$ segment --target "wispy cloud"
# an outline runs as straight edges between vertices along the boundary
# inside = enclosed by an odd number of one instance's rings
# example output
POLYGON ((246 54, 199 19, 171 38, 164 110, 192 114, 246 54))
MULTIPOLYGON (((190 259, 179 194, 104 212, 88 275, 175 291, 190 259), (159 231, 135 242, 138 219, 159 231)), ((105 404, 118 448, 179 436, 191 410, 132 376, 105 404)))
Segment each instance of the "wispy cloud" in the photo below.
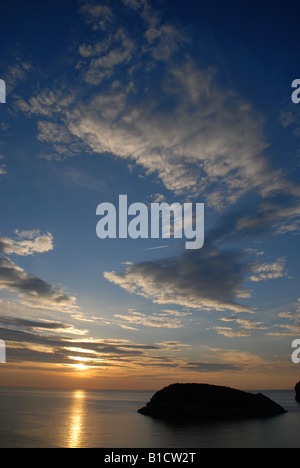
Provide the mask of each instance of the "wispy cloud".
POLYGON ((255 273, 248 278, 252 281, 257 282, 265 280, 282 278, 283 277, 287 277, 288 274, 285 266, 286 260, 285 258, 281 258, 276 261, 272 263, 258 263, 253 265, 253 273, 255 273))
MULTIPOLYGON (((53 146, 53 151, 48 149, 42 152, 43 158, 59 160, 82 153, 82 149, 98 154, 111 154, 143 170, 146 176, 160 180, 166 188, 178 195, 188 192, 190 196, 202 196, 208 205, 219 210, 236 202, 253 190, 265 199, 276 194, 300 198, 300 191, 298 185, 288 180, 282 170, 273 168, 270 147, 264 131, 264 118, 246 98, 222 80, 219 63, 204 65, 195 59, 187 46, 190 40, 190 33, 166 20, 145 0, 120 0, 116 9, 108 2, 98 3, 91 1, 82 2, 79 11, 84 22, 91 27, 91 40, 77 46, 76 85, 69 89, 63 86, 43 90, 26 100, 16 96, 15 105, 26 114, 38 118, 38 139, 53 146), (135 34, 129 29, 126 18, 136 22, 135 34), (88 95, 85 88, 88 82, 89 88, 88 95)), ((295 219, 295 213, 273 203, 257 206, 256 213, 248 213, 239 219, 237 230, 251 232, 258 222, 261 228, 271 220, 275 222, 280 216, 290 220, 289 229, 300 228, 295 219)), ((278 229, 289 228, 278 223, 278 229)))
POLYGON ((165 348, 169 351, 178 351, 183 349, 184 348, 189 348, 192 346, 178 341, 163 341, 155 344, 160 347, 165 348))
MULTIPOLYGON (((42 322, 39 324, 35 323, 31 326, 28 322, 26 331, 18 329, 23 324, 19 322, 12 323, 12 319, 5 328, 3 326, 0 330, 1 335, 7 344, 7 351, 9 362, 21 361, 52 363, 61 364, 72 364, 76 361, 86 362, 91 366, 105 367, 111 365, 121 366, 135 358, 137 359, 144 356, 148 351, 159 349, 155 346, 143 345, 124 340, 94 340, 87 337, 79 339, 75 339, 68 335, 58 334, 56 328, 58 324, 54 325, 48 324, 48 330, 46 324, 42 322), (53 332, 45 334, 47 330, 53 332), (18 325, 18 328, 11 326, 18 325)), ((65 332, 72 334, 72 327, 62 324, 59 329, 64 329, 65 332)))
POLYGON ((218 326, 212 327, 218 334, 223 335, 229 338, 240 337, 246 337, 251 336, 253 331, 262 330, 268 330, 270 326, 262 322, 259 322, 252 320, 238 318, 237 316, 227 317, 221 319, 225 323, 232 322, 236 323, 239 327, 237 330, 232 327, 224 327, 218 326))
POLYGON ((300 298, 296 303, 291 305, 290 311, 284 312, 280 312, 278 315, 277 323, 274 323, 272 329, 267 335, 280 337, 283 336, 299 336, 300 330, 300 298))
POLYGON ((235 364, 210 363, 208 362, 189 362, 184 366, 181 368, 186 369, 198 372, 218 372, 231 371, 236 372, 241 371, 241 367, 235 364))
POLYGON ((111 22, 114 17, 114 14, 112 10, 108 5, 102 4, 98 4, 94 2, 90 1, 85 1, 81 7, 80 11, 84 18, 87 24, 91 24, 94 30, 100 29, 106 31, 107 27, 111 22))
MULTIPOLYGON (((50 371, 49 365, 55 365, 55 369, 61 369, 65 371, 79 364, 84 364, 87 369, 91 367, 94 371, 112 368, 126 371, 126 375, 132 373, 140 376, 147 375, 147 369, 151 368, 152 378, 158 377, 163 369, 165 377, 167 372, 173 372, 174 376, 187 372, 193 375, 199 373, 210 373, 237 372, 252 365, 253 359, 249 353, 244 358, 240 352, 241 365, 236 364, 236 360, 231 355, 233 351, 219 350, 213 350, 221 354, 223 359, 213 360, 213 356, 206 360, 205 355, 203 361, 191 361, 178 354, 182 349, 189 349, 191 346, 177 341, 165 341, 151 345, 142 344, 122 339, 90 339, 86 331, 82 331, 83 337, 79 338, 79 334, 71 325, 64 323, 45 321, 22 319, 14 317, 1 317, 0 322, 0 335, 5 339, 7 346, 7 355, 8 359, 7 366, 12 366, 16 363, 22 363, 22 365, 33 366, 39 363, 50 371), (74 339, 74 334, 78 335, 74 339)), ((93 378, 98 378, 95 372, 93 378)))
POLYGON ((298 191, 300 190, 295 188, 295 197, 288 195, 274 196, 268 200, 245 203, 229 213, 227 212, 220 216, 214 225, 207 231, 206 238, 211 242, 233 243, 242 240, 254 240, 263 239, 269 235, 281 235, 289 232, 297 234, 300 229, 300 202, 298 198, 298 191))
POLYGON ((45 332, 46 331, 53 334, 62 333, 67 333, 73 335, 83 335, 87 334, 87 330, 77 329, 73 325, 64 323, 47 320, 32 320, 32 319, 0 315, 0 324, 8 328, 12 327, 16 330, 23 330, 32 332, 37 333, 45 332))
POLYGON ((61 287, 52 285, 41 279, 35 275, 27 272, 6 256, 10 255, 25 256, 44 253, 53 250, 53 236, 51 233, 41 234, 39 230, 23 231, 15 230, 17 240, 0 235, 0 267, 0 290, 7 290, 18 294, 22 304, 33 308, 53 310, 68 312, 77 311, 76 298, 72 297, 65 293, 61 287))
POLYGON ((233 338, 248 337, 251 335, 250 331, 238 329, 239 330, 234 330, 234 329, 230 327, 226 327, 216 326, 217 327, 213 327, 219 335, 222 335, 228 338, 233 338))
POLYGON ((44 253, 53 250, 53 236, 51 233, 41 234, 39 230, 25 231, 20 231, 16 230, 17 240, 6 237, 7 236, 0 235, 0 253, 7 255, 13 255, 11 254, 22 256, 32 255, 36 253, 44 253))
POLYGON ((15 60, 15 62, 10 64, 7 68, 4 75, 6 86, 7 92, 10 93, 20 84, 27 80, 30 73, 33 72, 33 67, 31 63, 27 61, 22 61, 20 58, 15 60))
POLYGON ((143 327, 169 329, 176 329, 185 327, 189 320, 192 314, 189 312, 173 310, 163 310, 151 313, 143 313, 134 309, 128 309, 127 313, 112 314, 114 315, 108 318, 104 317, 99 317, 95 318, 96 321, 100 321, 108 325, 116 325, 127 330, 139 330, 143 327))
POLYGON ((134 293, 160 304, 175 304, 192 309, 205 310, 230 310, 234 312, 252 312, 241 300, 251 298, 251 290, 246 289, 245 285, 247 281, 257 282, 287 277, 284 257, 271 263, 253 261, 246 251, 220 249, 212 244, 207 243, 201 250, 191 253, 186 251, 181 255, 164 259, 139 263, 128 267, 125 273, 105 272, 104 277, 109 281, 123 288, 129 293, 134 293))
MULTIPOLYGON (((140 344, 129 340, 119 339, 97 339, 89 338, 87 330, 78 330, 72 325, 65 323, 42 320, 21 319, 13 316, 1 316, 0 321, 0 336, 5 340, 7 347, 8 366, 16 363, 25 363, 33 365, 40 362, 45 366, 55 363, 56 369, 66 369, 66 366, 75 366, 79 363, 83 363, 90 368, 108 368, 112 367, 122 369, 140 370, 142 374, 145 367, 164 368, 178 368, 185 361, 159 353, 171 349, 171 343, 158 345, 140 344)), ((172 351, 175 351, 175 343, 172 343, 172 351)), ((176 346, 178 350, 178 342, 176 346)))
POLYGON ((104 277, 111 282, 121 287, 130 293, 135 293, 160 304, 175 304, 189 308, 201 310, 223 310, 227 309, 236 312, 248 311, 248 308, 236 300, 249 297, 249 291, 244 290, 243 283, 246 274, 250 271, 250 267, 245 261, 241 253, 234 251, 222 251, 206 245, 204 248, 191 254, 185 252, 181 256, 160 260, 139 263, 128 267, 125 273, 105 272, 104 277))
POLYGON ((219 209, 226 205, 234 203, 246 193, 255 189, 264 197, 276 193, 295 193, 297 187, 286 180, 280 170, 273 169, 265 152, 269 145, 263 132, 263 118, 242 95, 224 83, 220 84, 218 66, 200 66, 187 51, 188 33, 163 20, 147 1, 120 1, 120 13, 108 4, 84 2, 80 10, 84 19, 98 35, 98 39, 78 45, 77 86, 70 90, 62 88, 54 90, 45 89, 28 100, 18 99, 15 104, 28 115, 34 115, 46 119, 38 122, 38 139, 54 145, 54 152, 45 152, 45 157, 57 159, 78 154, 81 147, 98 154, 109 153, 142 168, 147 176, 158 177, 165 187, 176 194, 189 192, 191 196, 203 196, 209 205, 219 209), (134 36, 125 24, 120 25, 121 10, 126 16, 126 9, 132 19, 135 14, 138 21, 134 36), (88 99, 83 91, 87 83, 91 86, 88 99), (155 76, 156 87, 152 86, 151 76, 155 76), (181 59, 175 54, 181 51, 181 59))
POLYGON ((135 326, 139 325, 147 327, 158 328, 169 328, 174 329, 182 327, 182 323, 178 318, 174 318, 174 315, 166 312, 151 314, 153 315, 146 315, 146 314, 134 311, 129 311, 129 314, 115 314, 114 317, 117 321, 121 327, 127 324, 131 326, 135 326))
POLYGON ((59 287, 53 286, 34 275, 26 272, 9 259, 0 257, 0 290, 6 290, 18 293, 21 299, 21 303, 31 307, 52 310, 59 310, 65 312, 71 312, 77 309, 76 298, 68 295, 59 287))
POLYGON ((98 94, 88 106, 84 105, 79 119, 69 119, 69 128, 74 135, 85 143, 94 153, 110 153, 143 167, 148 175, 157 175, 167 188, 177 194, 189 190, 191 194, 197 195, 204 194, 208 203, 219 208, 223 198, 232 203, 247 191, 259 186, 265 186, 271 180, 268 165, 262 154, 266 146, 262 139, 258 121, 250 107, 229 92, 217 88, 212 70, 198 70, 195 65, 189 63, 172 69, 161 80, 164 91, 159 97, 147 93, 144 101, 138 104, 132 102, 132 91, 116 90, 112 93, 98 94), (162 95, 174 105, 162 106, 162 95), (215 189, 217 181, 220 189, 215 189))
MULTIPOLYGON (((5 167, 5 164, 1 163, 0 168, 0 176, 3 175, 7 174, 5 167)), ((0 157, 0 161, 4 159, 4 158, 1 154, 0 157)))

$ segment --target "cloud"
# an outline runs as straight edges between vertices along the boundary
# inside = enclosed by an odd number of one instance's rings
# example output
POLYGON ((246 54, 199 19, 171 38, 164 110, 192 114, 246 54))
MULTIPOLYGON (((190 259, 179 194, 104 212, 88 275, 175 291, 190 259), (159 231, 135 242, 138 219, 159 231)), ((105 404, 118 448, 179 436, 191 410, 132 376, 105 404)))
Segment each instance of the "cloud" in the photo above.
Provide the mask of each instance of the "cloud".
POLYGON ((74 364, 74 362, 84 362, 91 366, 105 367, 110 365, 121 366, 126 366, 133 360, 147 357, 148 351, 159 349, 154 346, 142 345, 123 340, 92 340, 87 338, 80 340, 73 339, 66 335, 53 335, 51 336, 31 331, 24 331, 11 328, 0 328, 0 332, 7 345, 7 358, 10 363, 14 361, 21 362, 25 361, 61 364, 74 364))
POLYGON ((111 154, 143 169, 146 176, 159 179, 167 189, 178 195, 188 192, 192 196, 204 196, 207 204, 217 209, 234 203, 247 193, 254 189, 264 197, 277 193, 295 194, 297 186, 285 180, 280 170, 273 170, 266 153, 269 145, 264 136, 264 120, 244 97, 221 80, 219 64, 205 66, 194 59, 186 46, 190 39, 187 32, 162 19, 147 1, 125 0, 114 10, 106 3, 84 2, 80 10, 86 22, 99 33, 98 37, 78 46, 77 85, 71 92, 63 88, 54 90, 45 89, 27 101, 16 99, 16 106, 28 115, 42 116, 47 120, 38 122, 38 139, 53 144, 55 151, 44 154, 48 159, 79 154, 80 148, 99 154, 111 154), (134 35, 128 27, 126 17, 138 20, 134 35), (88 99, 84 91, 87 82, 91 86, 88 99))
POLYGON ((155 59, 164 61, 169 59, 175 52, 179 50, 183 42, 189 42, 185 35, 172 25, 163 25, 159 27, 151 25, 147 31, 146 30, 145 36, 152 50, 152 54, 155 59))
POLYGON ((94 30, 100 29, 104 31, 106 30, 108 25, 113 21, 114 15, 112 9, 107 5, 98 4, 91 1, 88 1, 84 3, 80 9, 81 14, 83 15, 87 24, 91 24, 94 30))
MULTIPOLYGON (((274 365, 261 357, 252 353, 248 351, 244 351, 235 349, 213 348, 209 348, 210 355, 210 359, 215 359, 216 362, 216 357, 222 356, 222 363, 225 364, 236 366, 236 365, 248 373, 254 372, 255 373, 260 373, 263 371, 269 372, 272 365, 274 365)), ((209 358, 207 361, 209 362, 209 358)))
POLYGON ((242 370, 242 368, 237 365, 231 364, 214 363, 198 362, 189 362, 184 366, 181 368, 186 369, 199 372, 217 372, 232 371, 237 372, 242 370))
POLYGON ((35 275, 27 272, 8 257, 12 255, 25 256, 44 253, 52 251, 54 247, 53 243, 54 239, 52 233, 41 234, 40 230, 35 229, 25 231, 15 230, 16 239, 9 238, 0 234, 0 290, 6 290, 18 294, 22 305, 35 309, 41 309, 57 311, 68 313, 78 312, 79 308, 76 303, 76 298, 72 297, 65 293, 61 287, 52 285, 41 279, 35 275))
POLYGON ((216 326, 212 328, 217 331, 218 334, 223 335, 230 338, 239 337, 246 337, 250 336, 252 331, 261 330, 268 330, 270 326, 268 326, 262 322, 257 322, 253 320, 242 319, 235 316, 220 319, 225 322, 235 322, 240 328, 235 330, 231 327, 224 327, 216 326))
MULTIPOLYGON (((240 300, 251 298, 251 291, 245 288, 246 281, 256 282, 287 277, 287 272, 285 266, 285 259, 281 258, 271 263, 252 261, 248 251, 240 251, 232 249, 221 249, 207 241, 203 248, 197 251, 190 252, 186 251, 179 256, 129 265, 124 273, 110 272, 104 272, 104 277, 109 281, 130 293, 136 294, 159 304, 172 304, 198 310, 229 310, 235 313, 246 312, 253 312, 240 300)), ((243 328, 249 329, 251 324, 258 326, 258 323, 244 321, 243 328)), ((135 318, 126 316, 126 320, 133 322, 135 318)), ((243 321, 239 322, 234 318, 241 326, 243 321)), ((241 334, 246 335, 244 330, 241 334)))
MULTIPOLYGON (((0 176, 3 175, 7 174, 5 167, 5 164, 1 164, 0 167, 0 176)), ((0 160, 4 159, 4 158, 1 154, 0 156, 0 160)))
POLYGON ((49 364, 73 366, 77 363, 83 363, 89 367, 99 368, 112 367, 121 367, 135 369, 153 365, 157 367, 178 367, 181 362, 164 356, 157 355, 163 347, 136 343, 129 340, 115 339, 92 339, 87 336, 87 331, 82 330, 83 337, 79 337, 80 333, 71 325, 64 323, 36 320, 22 319, 15 317, 0 317, 0 336, 5 340, 7 347, 7 361, 10 365, 16 362, 25 362, 49 364), (78 336, 74 338, 74 334, 78 336))
POLYGON ((277 323, 272 326, 278 329, 267 334, 273 336, 299 336, 300 330, 300 298, 292 307, 293 311, 279 313, 278 317, 283 321, 286 319, 289 323, 277 323))
POLYGON ((38 128, 39 132, 37 138, 41 141, 45 141, 54 143, 65 144, 71 144, 72 138, 66 127, 47 121, 38 121, 38 128))
POLYGON ((16 106, 29 117, 36 115, 46 117, 50 117, 61 114, 73 104, 76 97, 75 92, 71 92, 63 88, 61 89, 45 89, 35 96, 30 97, 27 101, 19 97, 16 98, 15 103, 16 106))
POLYGON ((130 293, 134 293, 149 299, 156 303, 163 304, 175 304, 189 308, 203 310, 231 310, 235 312, 249 311, 247 307, 236 300, 249 297, 249 291, 243 290, 243 282, 250 268, 242 254, 233 250, 222 251, 207 245, 203 249, 191 253, 186 251, 180 256, 159 260, 139 263, 128 267, 125 273, 105 272, 104 277, 109 281, 121 287, 130 293))
POLYGON ((80 363, 95 370, 99 368, 100 370, 112 367, 126 370, 127 376, 129 371, 136 373, 141 376, 145 373, 145 369, 152 369, 151 374, 152 378, 162 369, 165 375, 166 369, 174 370, 177 374, 182 371, 212 373, 236 371, 240 370, 239 366, 230 362, 225 362, 231 359, 227 357, 223 362, 191 362, 181 357, 174 357, 174 354, 183 348, 191 346, 175 341, 167 341, 153 345, 140 344, 129 340, 115 339, 92 339, 85 335, 82 339, 72 337, 73 327, 68 324, 56 322, 35 321, 13 317, 1 317, 0 322, 0 336, 5 340, 7 347, 7 365, 14 365, 14 363, 40 363, 47 366, 49 372, 49 364, 55 365, 58 371, 61 367, 66 372, 68 366, 74 367, 80 363), (169 357, 167 353, 173 353, 169 357))
POLYGON ((8 316, 3 315, 0 319, 0 336, 5 340, 7 347, 7 365, 13 365, 19 363, 35 364, 40 363, 47 366, 47 370, 51 369, 48 364, 54 364, 56 369, 67 371, 68 366, 74 367, 80 363, 90 368, 101 370, 112 367, 125 370, 128 377, 128 372, 136 373, 141 376, 145 374, 145 369, 152 368, 152 378, 161 370, 165 373, 166 369, 174 370, 176 376, 182 375, 182 371, 196 373, 201 372, 206 373, 233 372, 253 366, 257 360, 248 353, 229 350, 212 349, 209 357, 203 356, 201 361, 191 361, 183 357, 182 353, 185 349, 189 350, 191 346, 177 341, 163 341, 154 345, 137 343, 131 340, 111 338, 101 339, 90 338, 87 330, 77 330, 71 324, 50 320, 37 320, 24 317, 8 316), (213 354, 217 354, 218 360, 214 358, 213 354), (181 355, 177 357, 179 350, 181 355), (239 360, 239 365, 235 364, 239 360))
POLYGON ((26 272, 12 261, 8 258, 0 257, 0 290, 6 290, 18 293, 21 299, 22 304, 29 306, 29 307, 53 310, 59 310, 63 312, 71 312, 77 309, 76 302, 76 298, 68 296, 61 288, 51 285, 34 275, 26 272))
MULTIPOLYGON (((220 62, 210 60, 210 65, 205 65, 193 56, 191 47, 187 47, 192 39, 190 32, 168 21, 145 0, 121 0, 112 8, 110 2, 83 1, 79 10, 84 20, 91 28, 90 40, 76 46, 78 54, 75 70, 78 74, 76 84, 71 91, 64 86, 59 89, 46 89, 26 100, 16 96, 15 105, 28 116, 39 116, 37 139, 53 146, 53 151, 43 151, 41 156, 49 160, 60 160, 86 151, 100 154, 111 154, 127 161, 129 166, 142 168, 145 175, 162 182, 167 189, 179 196, 187 193, 191 196, 203 197, 208 205, 219 210, 238 201, 246 194, 254 190, 265 199, 276 194, 300 197, 299 186, 287 180, 281 170, 272 168, 270 147, 264 133, 264 120, 247 99, 223 80, 220 62), (128 26, 128 19, 137 21, 133 32, 128 26), (90 87, 88 95, 85 91, 87 83, 90 87)), ((296 213, 271 203, 255 207, 258 211, 245 214, 240 218, 236 228, 240 233, 266 227, 277 222, 279 217, 284 217, 287 222, 284 226, 277 223, 278 232, 295 232, 300 226, 296 213)), ((283 125, 289 125, 293 118, 282 116, 283 125)), ((23 68, 28 70, 29 64, 23 64, 23 68)))
MULTIPOLYGON (((250 234, 259 230, 262 232, 276 228, 276 233, 282 233, 290 231, 292 226, 299 225, 300 207, 299 200, 292 200, 289 198, 284 202, 277 202, 271 201, 260 203, 259 206, 255 206, 256 212, 252 209, 248 214, 238 219, 236 227, 238 231, 243 232, 248 231, 250 234)), ((299 196, 299 187, 295 192, 295 196, 299 196)))
POLYGON ((142 3, 140 0, 122 0, 125 5, 133 9, 134 10, 135 10, 139 9, 142 3))
POLYGON ((111 78, 118 67, 123 66, 130 62, 135 48, 133 41, 129 38, 124 30, 120 28, 119 30, 115 32, 110 42, 106 41, 103 43, 97 43, 93 46, 89 45, 82 45, 79 49, 80 54, 86 58, 84 59, 90 58, 88 63, 84 68, 82 62, 78 67, 84 69, 84 78, 87 83, 91 85, 98 85, 106 78, 111 78))
MULTIPOLYGON (((287 233, 293 233, 297 234, 300 230, 300 203, 298 198, 294 198, 291 194, 282 196, 275 196, 267 201, 250 202, 246 202, 240 207, 228 213, 221 215, 214 225, 207 231, 206 238, 211 242, 223 242, 231 243, 242 240, 256 240, 267 235, 279 235, 287 233)), ((299 188, 293 193, 297 197, 299 188)))
POLYGON ((248 331, 244 330, 233 330, 233 329, 229 327, 225 327, 215 326, 217 327, 213 327, 217 332, 220 335, 222 335, 229 338, 244 337, 248 337, 252 334, 248 331))
POLYGON ((36 253, 44 253, 53 250, 53 235, 49 233, 42 235, 39 230, 27 231, 20 231, 16 230, 15 233, 17 236, 18 240, 14 240, 10 238, 0 235, 0 253, 7 255, 13 255, 25 256, 32 255, 36 253))
POLYGON ((66 168, 59 166, 55 167, 55 173, 62 179, 64 183, 73 186, 86 189, 98 191, 100 190, 104 193, 108 193, 110 185, 108 181, 109 181, 109 174, 103 170, 100 176, 96 173, 91 174, 91 173, 85 170, 74 167, 70 167, 66 168))
POLYGON ((233 329, 232 327, 226 327, 216 326, 212 327, 218 334, 229 338, 242 337, 246 337, 251 336, 251 332, 255 330, 268 330, 270 326, 268 326, 262 322, 257 322, 253 320, 243 319, 239 318, 235 316, 220 319, 225 322, 235 322, 241 328, 237 329, 233 329))
MULTIPOLYGON (((192 309, 208 311, 213 310, 231 310, 236 314, 220 319, 225 322, 235 322, 240 328, 225 327, 218 326, 212 327, 217 333, 231 338, 251 336, 252 332, 258 330, 268 330, 269 326, 262 322, 240 318, 239 313, 243 312, 254 313, 236 299, 250 297, 250 293, 242 288, 243 281, 247 279, 253 280, 252 271, 258 273, 254 281, 268 280, 284 276, 284 260, 280 259, 272 264, 250 263, 241 253, 224 251, 218 251, 210 246, 204 255, 185 253, 178 257, 141 263, 136 265, 130 265, 122 275, 114 272, 104 273, 105 278, 129 292, 137 294, 160 304, 172 303, 192 309)), ((183 326, 182 318, 189 316, 191 312, 165 309, 151 316, 130 310, 128 315, 114 315, 116 319, 128 325, 139 325, 155 327, 179 328, 183 326), (173 315, 176 321, 169 321, 173 315)))
POLYGON ((160 347, 165 348, 169 351, 178 351, 182 349, 183 348, 189 348, 192 346, 190 345, 181 343, 180 341, 163 341, 159 343, 155 343, 160 347))
POLYGON ((283 324, 279 325, 276 325, 274 326, 280 329, 277 331, 270 332, 269 331, 268 336, 299 336, 300 332, 300 324, 296 325, 288 324, 283 324))
POLYGON ((162 76, 159 97, 148 91, 142 101, 138 103, 132 101, 130 92, 118 91, 112 93, 98 94, 88 105, 83 106, 78 118, 69 120, 69 130, 95 153, 110 153, 135 163, 143 168, 148 176, 156 174, 167 188, 178 195, 188 191, 193 195, 205 194, 208 204, 217 207, 221 207, 221 200, 225 198, 231 204, 249 190, 258 187, 263 187, 275 178, 262 154, 266 146, 262 138, 259 120, 249 105, 231 91, 218 88, 213 70, 200 70, 193 64, 189 62, 180 66, 170 68, 166 76, 162 76))
POLYGON ((170 317, 171 314, 165 312, 161 313, 156 313, 152 315, 147 315, 139 312, 133 311, 129 311, 129 314, 115 314, 114 317, 119 325, 119 326, 128 328, 128 325, 131 326, 141 325, 146 327, 159 328, 167 328, 174 329, 183 327, 181 321, 177 318, 170 317))
POLYGON ((19 329, 34 332, 38 332, 45 331, 57 333, 67 333, 73 335, 83 335, 87 333, 87 330, 80 330, 76 329, 73 325, 57 322, 46 320, 35 320, 24 318, 15 317, 7 316, 0 316, 0 324, 6 326, 7 328, 12 327, 17 330, 19 329))
POLYGON ((289 127, 291 128, 292 132, 295 137, 299 137, 300 136, 299 115, 299 110, 298 106, 293 106, 287 105, 286 107, 281 110, 280 117, 280 121, 281 123, 284 128, 289 127))
POLYGON ((31 63, 17 59, 14 63, 9 65, 6 69, 4 77, 5 78, 6 88, 7 92, 10 93, 20 84, 27 80, 29 73, 33 71, 33 67, 31 63))
POLYGON ((178 317, 185 317, 191 315, 191 312, 180 311, 176 310, 163 310, 161 313, 161 315, 168 315, 178 317))
POLYGON ((127 330, 137 330, 141 327, 175 329, 185 327, 185 318, 193 314, 186 312, 164 310, 150 314, 142 313, 133 309, 128 309, 128 313, 118 314, 114 314, 112 318, 99 317, 95 318, 108 325, 116 325, 127 330))
POLYGON ((286 258, 281 258, 276 261, 272 263, 257 263, 253 265, 253 272, 254 274, 249 277, 249 280, 256 282, 271 279, 276 279, 288 276, 285 266, 286 258))

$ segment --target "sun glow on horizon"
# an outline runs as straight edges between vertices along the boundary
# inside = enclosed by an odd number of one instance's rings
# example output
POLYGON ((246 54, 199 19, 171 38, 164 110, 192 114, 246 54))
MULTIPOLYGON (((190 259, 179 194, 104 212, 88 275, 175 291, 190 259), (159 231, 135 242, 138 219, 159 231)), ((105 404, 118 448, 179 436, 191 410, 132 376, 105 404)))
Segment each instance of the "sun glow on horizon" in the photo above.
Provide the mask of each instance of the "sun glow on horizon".
POLYGON ((84 364, 80 363, 81 364, 76 364, 75 367, 77 370, 82 371, 86 370, 87 368, 84 364))

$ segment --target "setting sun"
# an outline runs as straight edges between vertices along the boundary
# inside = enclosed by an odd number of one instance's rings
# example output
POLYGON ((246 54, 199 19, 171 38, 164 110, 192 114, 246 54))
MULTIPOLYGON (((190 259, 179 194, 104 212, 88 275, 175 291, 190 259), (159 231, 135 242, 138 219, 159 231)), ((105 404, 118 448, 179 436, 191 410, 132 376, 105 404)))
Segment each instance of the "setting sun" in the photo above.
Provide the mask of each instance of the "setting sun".
POLYGON ((76 364, 75 367, 77 370, 82 371, 86 370, 87 369, 85 365, 83 364, 76 364))

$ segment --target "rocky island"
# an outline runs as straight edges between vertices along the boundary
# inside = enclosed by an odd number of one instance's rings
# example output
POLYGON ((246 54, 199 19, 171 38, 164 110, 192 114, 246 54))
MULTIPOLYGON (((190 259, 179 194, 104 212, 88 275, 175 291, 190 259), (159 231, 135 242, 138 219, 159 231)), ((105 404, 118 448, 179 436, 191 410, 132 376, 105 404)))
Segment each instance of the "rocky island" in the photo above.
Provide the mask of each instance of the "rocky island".
POLYGON ((300 402, 300 380, 295 386, 294 388, 296 393, 295 398, 296 401, 299 402, 300 402))
POLYGON ((196 383, 188 384, 183 384, 177 383, 164 388, 156 393, 154 395, 145 407, 138 410, 139 414, 150 416, 161 419, 185 421, 193 421, 222 420, 261 417, 268 417, 286 413, 285 409, 262 394, 253 394, 227 387, 196 383))

